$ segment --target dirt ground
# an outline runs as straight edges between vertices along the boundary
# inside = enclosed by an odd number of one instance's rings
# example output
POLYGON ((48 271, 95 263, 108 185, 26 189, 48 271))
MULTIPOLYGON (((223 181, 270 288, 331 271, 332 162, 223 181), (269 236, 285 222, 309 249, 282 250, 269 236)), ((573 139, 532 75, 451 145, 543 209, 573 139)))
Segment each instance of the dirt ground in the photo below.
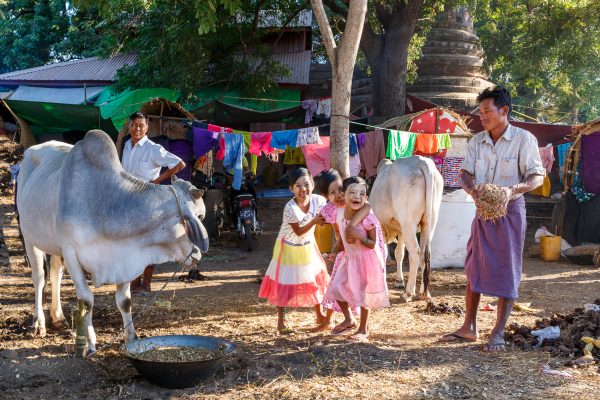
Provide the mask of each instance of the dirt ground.
MULTIPOLYGON (((370 344, 349 343, 345 338, 307 332, 314 322, 314 314, 308 309, 289 310, 287 316, 296 333, 285 337, 276 334, 276 310, 257 297, 259 283, 268 264, 278 225, 279 215, 267 215, 265 234, 257 240, 257 251, 246 253, 242 242, 227 234, 221 242, 212 243, 209 252, 199 264, 207 280, 185 283, 176 279, 168 284, 156 302, 150 297, 134 297, 134 314, 147 302, 152 303, 133 321, 140 337, 170 334, 212 335, 234 341, 239 348, 226 362, 223 370, 197 387, 175 390, 160 388, 143 379, 129 363, 121 351, 122 320, 114 302, 114 285, 95 289, 94 325, 98 338, 98 353, 89 359, 73 358, 74 335, 69 328, 60 331, 50 330, 45 338, 33 337, 31 331, 34 295, 30 275, 19 240, 10 197, 5 195, 0 201, 0 398, 13 399, 56 399, 65 398, 98 399, 192 399, 196 398, 253 399, 275 398, 280 399, 312 398, 321 399, 355 398, 360 399, 485 399, 600 398, 600 377, 597 366, 575 369, 562 367, 565 358, 555 358, 541 351, 524 352, 510 347, 506 353, 488 354, 478 351, 478 344, 439 344, 436 339, 461 325, 461 317, 449 314, 433 315, 425 313, 425 302, 401 304, 399 290, 390 289, 392 307, 373 313, 370 344), (571 372, 573 379, 540 373, 543 364, 571 372)), ((520 301, 528 303, 540 312, 514 312, 509 322, 531 324, 538 318, 569 312, 600 297, 600 270, 564 262, 545 262, 526 257, 520 301)), ((436 302, 446 302, 451 306, 464 306, 465 277, 461 269, 433 271, 431 290, 436 302)), ((62 287, 63 307, 68 320, 76 304, 75 291, 66 273, 62 287)), ((176 265, 166 265, 158 269, 152 288, 158 290, 173 276, 176 265)), ((479 315, 481 342, 485 341, 494 322, 495 313, 482 311, 479 315)), ((482 305, 493 302, 492 298, 483 297, 482 305)))

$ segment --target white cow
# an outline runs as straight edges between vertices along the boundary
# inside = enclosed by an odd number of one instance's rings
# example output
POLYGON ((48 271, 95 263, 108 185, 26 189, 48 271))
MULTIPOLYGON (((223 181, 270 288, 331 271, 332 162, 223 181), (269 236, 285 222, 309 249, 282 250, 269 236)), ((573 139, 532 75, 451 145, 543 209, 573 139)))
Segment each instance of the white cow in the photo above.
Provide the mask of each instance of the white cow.
POLYGON ((201 191, 184 180, 175 180, 172 186, 162 186, 144 182, 125 172, 121 167, 114 144, 106 133, 96 130, 90 132, 74 146, 54 141, 34 146, 26 150, 18 179, 18 208, 20 216, 20 226, 31 267, 35 292, 34 333, 45 337, 46 330, 42 304, 42 293, 44 282, 43 262, 44 253, 52 255, 51 267, 52 301, 50 316, 54 325, 59 324, 64 318, 60 302, 60 282, 62 275, 61 256, 75 285, 77 297, 87 305, 86 334, 90 353, 95 351, 96 339, 92 323, 93 295, 86 281, 85 272, 89 273, 95 288, 105 284, 116 284, 115 298, 122 317, 128 342, 137 337, 132 322, 129 282, 141 274, 147 265, 176 261, 192 264, 190 258, 199 259, 198 247, 202 252, 208 251, 208 235, 198 217, 203 218, 205 211, 201 191))
POLYGON ((443 192, 443 179, 432 160, 428 158, 418 156, 396 159, 393 163, 389 160, 382 160, 378 166, 378 174, 369 196, 369 201, 375 214, 381 223, 387 243, 398 241, 395 253, 397 265, 396 287, 403 287, 402 261, 403 263, 405 244, 409 254, 410 271, 405 293, 403 297, 405 301, 410 301, 415 294, 415 290, 418 267, 422 267, 422 280, 419 294, 424 298, 431 298, 429 291, 430 257, 430 246, 437 220, 443 192), (420 231, 420 244, 417 240, 418 228, 420 231))

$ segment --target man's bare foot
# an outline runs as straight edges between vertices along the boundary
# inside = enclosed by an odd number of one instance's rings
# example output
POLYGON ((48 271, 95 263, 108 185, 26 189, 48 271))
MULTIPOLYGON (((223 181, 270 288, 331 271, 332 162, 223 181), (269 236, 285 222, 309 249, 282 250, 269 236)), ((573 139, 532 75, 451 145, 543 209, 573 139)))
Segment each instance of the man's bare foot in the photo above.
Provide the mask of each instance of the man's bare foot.
POLYGON ((505 342, 502 334, 494 334, 493 332, 488 341, 481 349, 484 352, 502 352, 506 351, 506 342, 505 342))
POLYGON ((463 332, 459 331, 444 335, 438 340, 438 342, 445 343, 470 342, 474 342, 478 340, 478 336, 467 332, 463 332))

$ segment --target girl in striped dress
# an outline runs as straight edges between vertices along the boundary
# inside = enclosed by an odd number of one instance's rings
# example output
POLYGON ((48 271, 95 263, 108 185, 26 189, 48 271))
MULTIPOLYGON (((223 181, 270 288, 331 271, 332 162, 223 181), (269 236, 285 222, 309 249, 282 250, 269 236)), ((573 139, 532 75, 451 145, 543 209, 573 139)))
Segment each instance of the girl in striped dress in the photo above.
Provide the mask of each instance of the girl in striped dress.
POLYGON ((318 213, 327 200, 321 196, 312 194, 314 183, 312 177, 306 168, 299 168, 292 173, 290 181, 290 188, 295 197, 287 203, 284 209, 283 221, 274 248, 272 258, 259 291, 259 296, 277 307, 278 315, 277 328, 280 334, 291 333, 291 329, 286 326, 284 318, 284 307, 314 307, 316 315, 317 325, 321 325, 325 318, 320 307, 324 294, 329 282, 329 276, 323 259, 317 246, 314 234, 314 225, 323 221, 318 213))

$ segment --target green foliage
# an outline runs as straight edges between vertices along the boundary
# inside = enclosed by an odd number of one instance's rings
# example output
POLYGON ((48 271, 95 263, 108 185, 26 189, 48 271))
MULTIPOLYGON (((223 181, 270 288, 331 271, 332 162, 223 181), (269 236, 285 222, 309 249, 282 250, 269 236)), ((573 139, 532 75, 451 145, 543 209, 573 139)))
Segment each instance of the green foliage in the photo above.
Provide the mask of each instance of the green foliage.
POLYGON ((490 80, 508 87, 515 98, 516 110, 544 121, 569 123, 586 121, 597 117, 600 112, 600 87, 597 82, 600 75, 600 36, 600 2, 592 0, 551 1, 541 0, 518 1, 514 0, 489 0, 479 2, 475 12, 477 32, 486 53, 486 64, 491 74, 490 80))

